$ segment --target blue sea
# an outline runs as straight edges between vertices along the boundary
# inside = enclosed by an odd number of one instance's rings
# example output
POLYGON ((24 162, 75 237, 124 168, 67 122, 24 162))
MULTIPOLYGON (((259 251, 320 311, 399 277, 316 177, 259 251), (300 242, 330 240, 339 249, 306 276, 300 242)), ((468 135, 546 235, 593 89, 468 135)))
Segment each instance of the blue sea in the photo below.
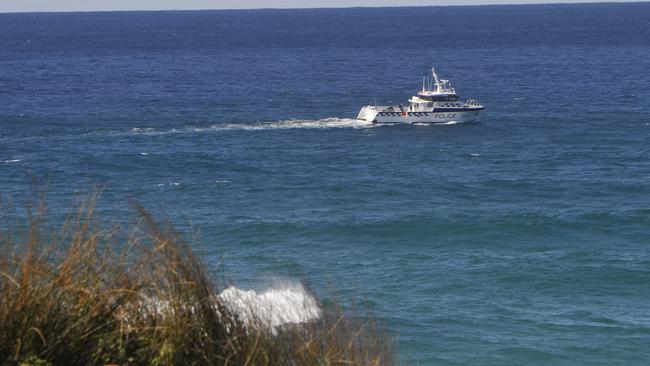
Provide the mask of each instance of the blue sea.
POLYGON ((211 270, 241 287, 260 290, 287 281, 304 281, 326 302, 337 299, 378 319, 396 336, 400 363, 410 365, 650 365, 650 3, 605 4, 266 10, 0 14, 0 193, 5 205, 21 206, 36 185, 47 191, 47 202, 54 218, 68 214, 83 195, 98 187, 103 190, 99 206, 104 221, 128 222, 133 219, 133 199, 173 222, 201 254, 211 270), (433 126, 375 126, 354 121, 361 105, 406 103, 433 65, 466 99, 475 98, 486 106, 480 123, 433 126))

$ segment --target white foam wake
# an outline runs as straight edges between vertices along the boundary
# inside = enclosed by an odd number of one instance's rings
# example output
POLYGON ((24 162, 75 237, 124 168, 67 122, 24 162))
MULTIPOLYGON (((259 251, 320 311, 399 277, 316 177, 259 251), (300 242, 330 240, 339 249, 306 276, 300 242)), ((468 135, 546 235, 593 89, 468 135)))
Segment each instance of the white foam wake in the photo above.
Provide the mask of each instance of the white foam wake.
POLYGON ((213 124, 210 128, 218 130, 258 130, 281 129, 295 129, 299 128, 306 129, 319 129, 342 128, 367 128, 376 127, 372 123, 365 121, 353 119, 327 118, 326 119, 314 120, 308 120, 294 119, 263 123, 265 122, 246 124, 248 123, 218 124, 213 124))
POLYGON ((321 315, 321 310, 315 298, 308 293, 301 284, 291 284, 276 288, 272 288, 260 293, 253 290, 242 290, 232 286, 220 293, 217 298, 231 311, 238 315, 245 324, 250 327, 266 326, 273 330, 282 325, 289 324, 304 323, 318 319, 321 315))
POLYGON ((259 131, 281 129, 323 129, 340 128, 363 129, 377 127, 370 122, 353 119, 327 118, 316 120, 293 119, 270 122, 236 123, 215 123, 208 127, 191 127, 167 129, 160 129, 148 127, 141 127, 131 128, 127 133, 132 134, 156 135, 169 134, 192 133, 216 131, 234 131, 238 130, 251 131, 259 131))

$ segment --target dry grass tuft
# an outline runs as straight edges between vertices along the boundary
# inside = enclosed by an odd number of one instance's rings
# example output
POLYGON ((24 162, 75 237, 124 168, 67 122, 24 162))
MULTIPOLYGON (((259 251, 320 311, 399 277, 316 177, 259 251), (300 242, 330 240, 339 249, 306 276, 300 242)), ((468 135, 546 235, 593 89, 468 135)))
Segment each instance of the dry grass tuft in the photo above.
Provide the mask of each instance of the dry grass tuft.
POLYGON ((272 329, 262 326, 250 328, 217 299, 218 288, 189 247, 168 225, 160 225, 143 208, 138 208, 142 220, 129 229, 102 228, 94 218, 95 199, 91 199, 58 230, 48 230, 44 225, 45 209, 29 215, 23 234, 11 235, 16 227, 0 232, 0 365, 347 365, 394 365, 391 340, 371 322, 345 317, 341 311, 325 311, 318 321, 272 329))

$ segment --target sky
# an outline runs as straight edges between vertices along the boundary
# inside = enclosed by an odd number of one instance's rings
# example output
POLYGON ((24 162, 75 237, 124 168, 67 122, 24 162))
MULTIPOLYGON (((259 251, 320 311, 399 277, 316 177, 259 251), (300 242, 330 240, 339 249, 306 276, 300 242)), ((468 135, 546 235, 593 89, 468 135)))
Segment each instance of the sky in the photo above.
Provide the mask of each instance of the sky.
MULTIPOLYGON (((374 6, 412 6, 435 5, 470 5, 493 4, 521 4, 544 3, 589 2, 609 2, 613 0, 458 0, 454 1, 450 0, 109 0, 0 0, 0 12, 66 11, 98 11, 121 10, 167 10, 171 9, 182 10, 205 9, 240 9, 263 8, 299 8, 332 7, 374 6)), ((630 2, 624 0, 620 2, 630 2)))

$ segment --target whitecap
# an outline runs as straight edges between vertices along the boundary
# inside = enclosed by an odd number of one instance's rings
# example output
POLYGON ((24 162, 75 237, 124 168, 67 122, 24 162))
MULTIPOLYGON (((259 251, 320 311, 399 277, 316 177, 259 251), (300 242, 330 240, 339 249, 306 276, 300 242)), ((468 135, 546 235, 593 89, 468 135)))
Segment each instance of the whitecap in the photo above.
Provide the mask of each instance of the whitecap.
POLYGON ((19 159, 13 159, 11 160, 5 160, 4 163, 14 163, 22 161, 19 159))
POLYGON ((232 286, 219 293, 218 298, 229 310, 238 315, 244 324, 249 327, 268 327, 274 330, 285 324, 291 324, 304 323, 315 320, 321 317, 322 312, 315 298, 305 290, 301 284, 286 284, 276 288, 271 288, 259 293, 253 290, 243 290, 232 286))
POLYGON ((144 127, 136 127, 131 129, 130 128, 130 132, 139 133, 150 132, 154 132, 155 130, 154 128, 144 127))
MULTIPOLYGON (((303 286, 298 283, 285 285, 275 288, 270 288, 260 293, 253 290, 243 290, 233 286, 229 287, 218 294, 215 300, 229 312, 234 315, 249 329, 269 329, 273 334, 277 333, 278 328, 284 325, 305 323, 319 319, 323 315, 317 300, 305 290, 303 286)), ((168 301, 159 299, 155 297, 144 296, 139 306, 154 314, 163 317, 173 310, 168 301)), ((215 309, 221 315, 219 306, 215 303, 215 309)), ((196 307, 190 306, 187 310, 194 312, 196 307)), ((128 315, 122 319, 128 323, 128 315)))
POLYGON ((155 185, 160 187, 164 186, 178 186, 182 183, 178 182, 172 182, 170 183, 159 183, 155 185))

